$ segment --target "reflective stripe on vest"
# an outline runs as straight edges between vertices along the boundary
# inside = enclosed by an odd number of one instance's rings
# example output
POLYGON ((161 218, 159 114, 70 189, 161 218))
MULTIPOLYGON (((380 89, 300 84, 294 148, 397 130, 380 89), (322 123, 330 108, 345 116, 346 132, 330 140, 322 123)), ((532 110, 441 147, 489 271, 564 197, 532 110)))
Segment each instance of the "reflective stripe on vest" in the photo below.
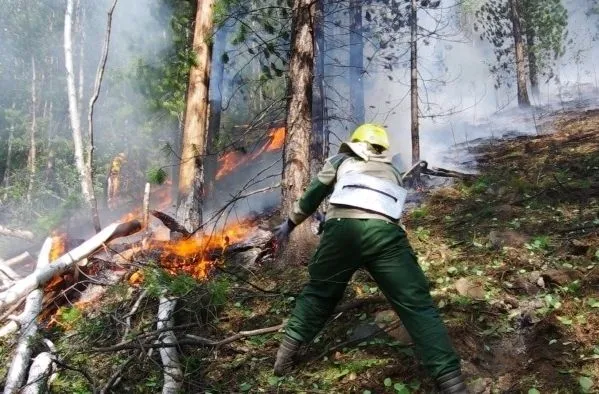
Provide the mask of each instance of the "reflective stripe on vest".
POLYGON ((407 195, 407 190, 392 182, 368 175, 360 173, 351 172, 342 175, 335 185, 334 190, 330 199, 331 204, 347 206, 358 208, 379 213, 396 220, 400 218, 407 195))

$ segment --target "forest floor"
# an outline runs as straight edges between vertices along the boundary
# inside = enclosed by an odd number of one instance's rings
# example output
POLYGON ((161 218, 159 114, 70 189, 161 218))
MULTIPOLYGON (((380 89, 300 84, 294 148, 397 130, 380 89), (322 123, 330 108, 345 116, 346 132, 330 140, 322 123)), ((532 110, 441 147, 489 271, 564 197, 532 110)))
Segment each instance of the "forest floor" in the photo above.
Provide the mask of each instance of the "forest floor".
MULTIPOLYGON (((562 393, 599 392, 599 110, 566 115, 554 121, 555 133, 492 142, 476 148, 479 176, 475 181, 462 181, 428 192, 422 204, 407 214, 404 221, 420 264, 430 280, 433 295, 463 362, 463 368, 472 393, 562 393)), ((166 281, 182 298, 175 318, 179 334, 194 334, 219 340, 237 332, 278 325, 288 316, 307 276, 306 268, 277 263, 263 266, 242 277, 223 274, 199 287, 188 281, 147 275, 139 290, 124 283, 113 287, 104 302, 81 311, 72 308, 64 311, 50 334, 70 371, 62 372, 52 385, 52 392, 91 392, 92 383, 104 382, 118 370, 120 379, 113 392, 157 392, 161 388, 162 370, 159 357, 132 348, 112 352, 91 350, 116 344, 123 333, 115 330, 115 316, 122 318, 143 288, 150 292, 134 318, 132 334, 139 334, 155 323, 156 302, 155 284, 166 281)), ((342 304, 359 299, 370 300, 336 315, 303 354, 300 365, 286 378, 273 377, 272 368, 281 332, 256 335, 215 348, 185 345, 181 347, 186 392, 232 393, 245 392, 289 393, 432 393, 434 385, 414 356, 407 334, 395 323, 396 317, 381 299, 381 293, 366 271, 358 271, 349 285, 342 304)), ((10 355, 0 346, 2 362, 10 355)))

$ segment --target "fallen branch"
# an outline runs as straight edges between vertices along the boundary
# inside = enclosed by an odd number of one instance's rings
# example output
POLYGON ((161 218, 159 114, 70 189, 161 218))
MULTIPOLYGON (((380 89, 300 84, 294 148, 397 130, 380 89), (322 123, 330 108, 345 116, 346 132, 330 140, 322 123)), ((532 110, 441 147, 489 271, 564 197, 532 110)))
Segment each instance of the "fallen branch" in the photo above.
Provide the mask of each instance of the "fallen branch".
MULTIPOLYGON (((398 322, 393 323, 386 327, 380 329, 362 338, 349 340, 338 344, 332 347, 328 348, 312 360, 320 360, 328 354, 339 349, 341 349, 355 343, 359 343, 363 342, 380 334, 389 332, 398 327, 401 326, 401 321, 396 321, 398 322)), ((410 347, 408 344, 406 347, 410 347)))
POLYGON ((39 394, 48 392, 48 381, 55 367, 52 355, 48 352, 42 352, 35 357, 29 370, 29 374, 26 385, 21 392, 21 394, 39 394))
MULTIPOLYGON (((154 332, 142 334, 135 339, 129 340, 110 347, 96 348, 92 350, 95 352, 113 352, 123 350, 146 348, 151 349, 151 348, 174 347, 185 345, 195 345, 222 346, 247 337, 280 331, 284 326, 284 323, 278 325, 249 331, 243 331, 221 340, 214 340, 189 334, 185 335, 185 339, 180 340, 175 343, 168 343, 162 342, 158 343, 140 343, 140 339, 147 338, 155 336, 159 332, 165 332, 164 328, 157 330, 154 332)), ((341 313, 366 305, 387 302, 386 298, 382 296, 375 296, 355 300, 339 306, 335 309, 334 313, 341 313)), ((178 327, 172 327, 172 330, 187 328, 185 325, 178 327)))
POLYGON ((117 238, 127 236, 139 231, 141 228, 141 223, 136 220, 124 223, 113 223, 81 245, 57 259, 47 266, 38 268, 32 273, 26 277, 18 281, 10 288, 0 294, 0 313, 17 301, 23 296, 49 281, 52 278, 63 273, 74 264, 93 253, 105 243, 117 238))
POLYGON ((107 382, 104 386, 100 391, 100 394, 106 394, 114 386, 115 386, 120 379, 120 376, 127 366, 138 357, 139 357, 139 353, 136 353, 128 358, 127 360, 120 365, 116 371, 112 374, 107 382))
MULTIPOLYGON (((6 378, 4 393, 7 394, 18 393, 25 378, 28 366, 31 358, 32 350, 31 344, 33 339, 37 333, 38 327, 36 319, 41 310, 42 305, 43 293, 43 289, 34 289, 27 297, 25 308, 19 319, 23 329, 16 348, 9 371, 6 378)), ((40 252, 36 268, 36 270, 41 270, 49 265, 49 256, 52 245, 52 240, 49 236, 44 243, 40 252)))
MULTIPOLYGON (((171 329, 160 334, 158 340, 161 344, 168 345, 165 347, 161 347, 159 351, 163 367, 164 382, 162 392, 164 394, 175 394, 180 392, 182 386, 183 374, 180 363, 178 350, 173 346, 169 346, 177 343, 176 336, 171 329)), ((157 329, 171 328, 175 325, 173 316, 177 302, 176 298, 169 297, 162 295, 159 300, 158 318, 157 329)))
POLYGON ((185 238, 189 237, 192 233, 189 233, 185 227, 180 224, 172 217, 162 212, 154 210, 151 210, 150 212, 152 216, 156 217, 158 219, 172 232, 176 232, 182 234, 185 238))
POLYGON ((281 323, 281 324, 274 326, 248 331, 242 331, 236 334, 222 340, 216 341, 194 335, 188 334, 185 337, 196 342, 197 344, 201 344, 215 347, 222 346, 241 339, 252 336, 261 335, 268 333, 276 332, 284 328, 285 322, 281 323))
POLYGON ((14 282, 22 278, 21 277, 21 276, 16 273, 6 262, 2 261, 0 261, 0 273, 2 273, 5 277, 14 282))
POLYGON ((33 240, 34 236, 34 235, 31 231, 16 229, 7 228, 7 227, 0 225, 0 235, 8 236, 27 240, 33 240))
POLYGON ((7 260, 3 261, 3 262, 6 266, 10 266, 21 263, 22 262, 33 257, 28 253, 30 252, 24 252, 19 255, 7 260))
POLYGON ((148 292, 145 288, 141 293, 132 307, 131 311, 126 315, 125 316, 125 325, 126 325, 124 334, 123 335, 122 340, 123 342, 126 338, 131 328, 131 320, 132 316, 136 313, 140 306, 143 299, 147 296, 148 292))

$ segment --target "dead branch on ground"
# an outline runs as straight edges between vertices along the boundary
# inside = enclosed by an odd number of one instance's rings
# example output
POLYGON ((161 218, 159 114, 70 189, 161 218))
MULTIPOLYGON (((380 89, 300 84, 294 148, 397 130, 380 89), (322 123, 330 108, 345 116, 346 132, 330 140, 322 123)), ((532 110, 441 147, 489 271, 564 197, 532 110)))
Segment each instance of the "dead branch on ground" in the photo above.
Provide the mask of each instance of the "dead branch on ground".
POLYGON ((0 294, 0 311, 3 311, 19 300, 22 297, 47 282, 55 276, 63 273, 77 262, 93 253, 97 250, 104 244, 116 238, 127 236, 139 231, 141 228, 141 223, 136 220, 124 223, 113 223, 97 234, 76 248, 60 257, 49 265, 38 269, 26 277, 18 281, 10 288, 0 294))
MULTIPOLYGON (((20 389, 22 384, 25 379, 32 352, 32 341, 37 333, 38 327, 36 319, 41 310, 42 305, 43 289, 35 289, 28 294, 24 312, 20 315, 20 322, 23 328, 6 378, 4 393, 7 394, 17 393, 20 389)), ((43 245, 39 255, 36 270, 40 270, 49 265, 49 256, 52 245, 52 238, 47 238, 43 245)))
POLYGON ((34 236, 34 235, 31 231, 18 229, 13 229, 0 225, 0 235, 8 236, 27 240, 33 240, 34 236))

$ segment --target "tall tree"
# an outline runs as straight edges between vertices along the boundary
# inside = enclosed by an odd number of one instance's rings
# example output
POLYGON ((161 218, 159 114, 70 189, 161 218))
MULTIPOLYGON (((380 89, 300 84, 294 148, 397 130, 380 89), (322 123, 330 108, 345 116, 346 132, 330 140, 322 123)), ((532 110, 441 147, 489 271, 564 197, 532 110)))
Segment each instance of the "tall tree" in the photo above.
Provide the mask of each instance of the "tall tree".
POLYGON ((311 141, 311 172, 313 176, 323 163, 326 156, 325 139, 326 104, 325 87, 325 46, 324 25, 325 19, 324 0, 315 2, 314 19, 314 56, 315 60, 314 71, 314 78, 313 101, 312 105, 313 119, 311 141))
POLYGON ((365 119, 364 90, 364 85, 363 81, 364 73, 364 50, 362 20, 362 1, 358 0, 350 0, 349 5, 350 29, 350 54, 349 58, 350 62, 349 73, 350 97, 350 104, 351 118, 356 126, 364 123, 365 119))
POLYGON ((36 141, 37 119, 37 97, 36 76, 35 57, 32 56, 31 61, 32 70, 31 89, 31 113, 30 138, 30 142, 28 158, 28 162, 29 178, 26 197, 27 202, 31 203, 33 187, 36 173, 36 141))
MULTIPOLYGON (((292 11, 292 28, 290 60, 289 65, 288 95, 285 142, 283 162, 282 191, 282 212, 287 213, 291 211, 294 201, 299 198, 308 184, 310 177, 310 137, 312 129, 312 108, 314 53, 314 2, 310 0, 294 0, 292 11)), ((306 257, 303 253, 310 238, 310 227, 305 224, 297 228, 292 235, 286 253, 286 258, 294 263, 299 263, 306 257)))
POLYGON ((282 188, 282 206, 283 212, 289 212, 295 200, 300 197, 309 180, 310 136, 312 128, 312 90, 314 53, 313 4, 312 0, 294 0, 292 11, 292 24, 291 53, 289 67, 289 75, 287 117, 287 131, 285 137, 282 188))
POLYGON ((530 106, 530 101, 528 95, 526 80, 526 65, 524 43, 522 35, 522 32, 520 16, 520 5, 518 0, 509 0, 509 13, 512 26, 512 34, 514 42, 514 50, 516 71, 517 91, 518 102, 519 106, 530 106))
POLYGON ((75 161, 80 180, 83 197, 91 212, 94 227, 97 233, 101 229, 93 187, 92 174, 91 167, 93 163, 86 163, 84 155, 83 139, 81 126, 81 122, 74 69, 73 54, 73 36, 72 32, 73 22, 74 0, 67 0, 64 27, 64 42, 65 64, 67 83, 67 89, 69 108, 69 115, 73 137, 75 161))
MULTIPOLYGON (((410 69, 411 81, 410 85, 411 105, 411 131, 412 153, 412 164, 417 163, 420 159, 419 117, 418 94, 418 19, 418 7, 417 0, 411 0, 410 9, 410 69)), ((413 176, 417 183, 420 181, 418 169, 413 176)))
POLYGON ((489 41, 495 48, 496 62, 491 64, 491 71, 496 75, 496 88, 505 82, 506 77, 515 73, 518 99, 519 106, 530 106, 527 84, 529 80, 533 94, 538 94, 540 76, 545 76, 549 79, 553 77, 553 67, 556 59, 563 55, 564 51, 568 16, 565 8, 560 0, 487 0, 476 13, 478 21, 475 25, 475 30, 482 28, 481 37, 489 41))
POLYGON ((202 222, 202 201, 204 177, 203 170, 203 158, 206 152, 206 133, 208 122, 208 107, 211 57, 212 49, 210 43, 213 25, 213 14, 214 0, 198 0, 197 6, 193 38, 193 49, 196 55, 195 63, 190 70, 184 123, 182 136, 181 159, 178 183, 178 194, 177 219, 190 231, 196 230, 202 222))
POLYGON ((217 161, 217 156, 215 146, 221 125, 223 89, 224 67, 228 59, 227 50, 227 38, 229 35, 230 27, 223 23, 217 29, 215 35, 212 57, 209 97, 209 115, 206 147, 207 151, 207 155, 204 162, 205 168, 205 177, 207 182, 213 182, 216 173, 217 161))

